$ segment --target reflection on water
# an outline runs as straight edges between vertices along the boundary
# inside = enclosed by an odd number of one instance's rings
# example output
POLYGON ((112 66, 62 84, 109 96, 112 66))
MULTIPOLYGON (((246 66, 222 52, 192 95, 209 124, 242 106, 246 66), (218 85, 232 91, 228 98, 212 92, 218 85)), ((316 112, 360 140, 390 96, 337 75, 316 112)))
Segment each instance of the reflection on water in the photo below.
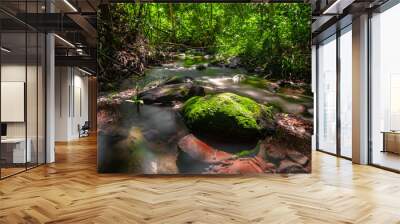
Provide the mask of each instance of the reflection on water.
MULTIPOLYGON (((112 135, 99 131, 99 171, 114 172, 124 172, 146 174, 170 174, 188 171, 196 173, 204 172, 204 167, 177 167, 176 163, 177 157, 177 144, 180 138, 189 133, 183 122, 179 113, 174 107, 167 107, 155 105, 142 105, 139 113, 134 104, 126 102, 118 106, 117 110, 121 120, 113 122, 112 135)), ((203 70, 198 70, 193 66, 187 69, 180 63, 173 63, 147 70, 143 83, 149 83, 175 77, 192 77, 196 83, 206 87, 207 92, 231 92, 252 98, 260 103, 273 103, 281 105, 282 109, 288 113, 301 114, 304 109, 304 105, 290 100, 266 89, 244 83, 246 76, 244 70, 218 67, 208 67, 203 70)), ((212 136, 197 136, 214 147, 225 151, 248 150, 254 147, 258 142, 243 143, 239 144, 235 142, 222 142, 215 140, 212 136)))
POLYGON ((107 158, 104 158, 105 166, 100 168, 113 172, 119 172, 123 171, 127 172, 144 173, 177 173, 176 163, 177 141, 188 133, 186 128, 179 116, 172 108, 147 105, 142 105, 139 114, 133 104, 124 103, 118 108, 121 113, 121 120, 114 124, 114 128, 119 130, 113 133, 119 133, 115 136, 101 136, 100 139, 111 139, 99 145, 100 152, 105 151, 114 150, 119 153, 105 153, 107 158), (130 168, 123 170, 128 164, 130 168))
MULTIPOLYGON (((194 67, 186 68, 180 65, 180 63, 173 63, 165 67, 158 67, 148 70, 144 79, 145 84, 155 80, 165 80, 172 77, 191 77, 198 83, 205 86, 208 86, 212 92, 230 92, 251 98, 262 104, 267 103, 272 103, 281 107, 284 112, 296 114, 301 114, 305 111, 303 103, 295 102, 303 100, 292 96, 279 95, 268 90, 263 85, 255 86, 250 85, 244 82, 247 76, 245 71, 242 69, 233 69, 222 67, 216 67, 214 66, 208 67, 204 70, 198 70, 194 67), (293 100, 288 100, 288 98, 293 98, 293 100)), ((305 103, 308 107, 312 107, 312 99, 305 99, 311 102, 305 103)))

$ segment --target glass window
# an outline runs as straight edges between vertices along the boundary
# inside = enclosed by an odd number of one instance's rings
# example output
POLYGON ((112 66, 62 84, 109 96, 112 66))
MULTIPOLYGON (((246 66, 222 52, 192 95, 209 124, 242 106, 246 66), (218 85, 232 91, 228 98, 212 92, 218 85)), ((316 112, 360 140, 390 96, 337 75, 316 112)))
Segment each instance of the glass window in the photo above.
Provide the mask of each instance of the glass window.
POLYGON ((26 32, 16 32, 4 33, 4 31, 1 35, 2 56, 1 57, 1 121, 2 131, 1 148, 2 168, 1 170, 2 178, 26 170, 26 162, 30 162, 31 154, 30 148, 26 141, 26 136, 27 130, 25 112, 26 104, 26 77, 27 73, 26 58, 27 54, 26 47, 26 32))
POLYGON ((371 39, 372 43, 371 56, 372 61, 371 84, 371 118, 371 129, 372 151, 372 163, 378 165, 393 169, 400 170, 400 102, 398 98, 400 94, 400 65, 398 56, 400 51, 400 33, 397 28, 400 20, 400 4, 399 4, 379 14, 375 14, 371 19, 371 39))
POLYGON ((317 101, 318 113, 318 149, 321 150, 332 153, 336 153, 336 82, 336 78, 337 74, 336 69, 336 36, 334 35, 319 45, 318 50, 318 97, 317 101))
MULTIPOLYGON (((44 69, 46 55, 45 50, 45 35, 32 27, 6 14, 0 12, 0 17, 9 22, 0 24, 0 41, 1 53, 0 64, 1 98, 0 96, 1 126, 0 163, 0 179, 37 166, 39 164, 45 163, 45 67, 44 69)), ((42 11, 43 1, 25 2, 21 2, 9 3, 17 13, 37 13, 42 11)), ((1 2, 0 6, 5 6, 8 4, 1 2)))
POLYGON ((340 150, 341 156, 352 158, 352 37, 351 26, 347 26, 344 30, 341 31, 340 42, 340 107, 340 150))

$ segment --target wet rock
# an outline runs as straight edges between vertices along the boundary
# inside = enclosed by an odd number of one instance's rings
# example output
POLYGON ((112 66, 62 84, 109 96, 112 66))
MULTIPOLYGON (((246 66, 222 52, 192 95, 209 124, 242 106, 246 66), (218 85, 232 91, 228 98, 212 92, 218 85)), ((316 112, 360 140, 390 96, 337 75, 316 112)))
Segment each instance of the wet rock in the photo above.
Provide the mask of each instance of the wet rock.
POLYGON ((159 141, 160 139, 160 135, 159 131, 154 129, 149 129, 151 130, 148 130, 144 132, 143 133, 144 138, 148 141, 151 142, 159 141))
POLYGON ((264 69, 261 67, 256 67, 254 70, 255 73, 260 74, 264 72, 264 69))
POLYGON ((233 75, 232 79, 234 83, 239 83, 241 81, 246 79, 245 75, 241 74, 238 74, 234 76, 233 75))
POLYGON ((298 116, 285 114, 276 114, 276 131, 275 135, 265 139, 262 145, 265 149, 265 159, 277 165, 277 172, 285 173, 290 172, 294 173, 298 172, 302 173, 311 171, 311 145, 312 123, 309 121, 305 120, 298 116))
POLYGON ((135 89, 127 89, 125 90, 120 92, 107 95, 98 97, 97 102, 98 108, 101 109, 105 108, 114 107, 124 102, 125 100, 130 99, 136 94, 136 93, 135 89))
POLYGON ((223 138, 250 140, 255 140, 265 135, 273 132, 274 124, 271 108, 260 104, 248 98, 231 93, 221 93, 214 95, 210 95, 203 97, 194 97, 187 101, 186 101, 182 111, 186 125, 193 131, 197 133, 205 133, 223 138))
POLYGON ((186 58, 186 54, 185 53, 181 53, 176 56, 180 59, 185 59, 186 58))
POLYGON ((268 163, 263 160, 263 158, 256 156, 257 157, 244 158, 230 159, 222 162, 222 163, 211 166, 206 173, 213 174, 250 174, 265 173, 269 173, 274 172, 274 164, 268 163))
POLYGON ((227 67, 234 69, 239 67, 241 62, 241 59, 238 57, 234 57, 229 59, 228 58, 228 63, 227 67))
POLYGON ((272 82, 268 82, 267 86, 267 90, 271 92, 275 93, 279 90, 280 86, 276 83, 272 82))
POLYGON ((308 157, 301 153, 297 151, 293 150, 287 150, 286 153, 287 156, 293 161, 303 166, 307 164, 309 160, 308 157))
POLYGON ((196 85, 193 85, 189 90, 189 94, 188 94, 190 97, 195 96, 205 96, 205 91, 204 87, 196 85))
POLYGON ((290 160, 282 160, 277 170, 278 173, 307 173, 308 171, 301 165, 290 160))
POLYGON ((311 138, 313 131, 313 126, 312 122, 304 119, 298 116, 280 113, 276 115, 276 138, 282 142, 286 143, 287 147, 296 151, 300 152, 304 154, 310 154, 311 148, 311 138))
POLYGON ((207 68, 207 64, 200 64, 196 66, 196 69, 199 70, 205 70, 207 68))
POLYGON ((222 60, 215 60, 217 59, 213 60, 210 62, 210 66, 211 65, 219 67, 224 67, 225 66, 225 62, 222 60))
POLYGON ((313 115, 314 113, 314 109, 312 108, 308 108, 307 111, 310 115, 313 115))
POLYGON ((179 169, 180 173, 197 173, 205 170, 212 164, 218 163, 224 160, 231 158, 233 155, 229 153, 222 151, 217 150, 195 137, 195 136, 191 134, 182 138, 178 143, 178 154, 176 164, 179 169))
POLYGON ((227 159, 231 158, 233 155, 229 153, 215 149, 194 136, 193 134, 189 134, 181 139, 178 143, 178 149, 181 151, 178 153, 183 153, 188 155, 192 160, 211 164, 214 163, 220 162, 227 159))
POLYGON ((116 128, 115 127, 117 123, 120 119, 120 113, 118 113, 118 111, 113 108, 110 107, 110 108, 98 110, 97 115, 97 122, 98 130, 101 131, 108 133, 112 133, 116 128))
POLYGON ((267 144, 265 145, 266 149, 265 154, 267 161, 270 161, 276 164, 279 164, 281 160, 285 159, 287 157, 286 154, 286 150, 281 148, 276 145, 272 144, 267 144))
POLYGON ((204 89, 191 83, 184 83, 182 84, 176 84, 166 85, 147 90, 139 94, 139 98, 144 101, 145 104, 149 104, 158 103, 166 105, 171 105, 173 101, 184 101, 194 96, 200 96, 204 95, 204 89))
POLYGON ((183 77, 179 76, 174 76, 166 80, 163 84, 164 85, 178 84, 185 83, 191 83, 193 82, 193 78, 192 77, 184 76, 183 77))

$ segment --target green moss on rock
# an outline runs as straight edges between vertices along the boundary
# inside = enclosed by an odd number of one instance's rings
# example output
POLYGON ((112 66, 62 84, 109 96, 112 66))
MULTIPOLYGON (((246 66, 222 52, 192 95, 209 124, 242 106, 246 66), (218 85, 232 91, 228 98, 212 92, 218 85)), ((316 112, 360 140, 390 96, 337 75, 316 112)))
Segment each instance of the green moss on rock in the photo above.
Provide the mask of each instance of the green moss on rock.
POLYGON ((184 104, 183 111, 185 122, 192 131, 197 132, 211 134, 218 136, 242 139, 257 139, 273 129, 273 122, 272 107, 261 105, 251 99, 231 93, 221 93, 214 95, 210 95, 203 97, 192 97, 184 104))

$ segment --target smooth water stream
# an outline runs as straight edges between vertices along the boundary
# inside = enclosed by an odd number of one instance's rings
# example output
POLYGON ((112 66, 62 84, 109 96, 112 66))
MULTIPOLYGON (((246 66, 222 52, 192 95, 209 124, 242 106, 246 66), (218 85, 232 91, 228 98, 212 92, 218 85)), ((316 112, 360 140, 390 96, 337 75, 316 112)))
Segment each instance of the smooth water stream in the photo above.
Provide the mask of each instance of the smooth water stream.
MULTIPOLYGON (((132 173, 149 174, 166 174, 192 172, 201 173, 203 168, 189 167, 186 171, 185 168, 179 170, 176 165, 177 151, 177 144, 180 138, 181 138, 189 133, 182 120, 178 111, 172 107, 153 105, 143 105, 138 113, 134 105, 124 103, 118 107, 122 115, 122 122, 118 126, 120 135, 112 136, 102 136, 102 141, 101 146, 105 152, 102 157, 109 162, 104 169, 117 172, 124 171, 132 173)), ((175 76, 193 78, 194 82, 206 87, 206 93, 225 92, 232 92, 244 96, 250 97, 260 103, 271 103, 274 105, 279 105, 283 112, 297 114, 302 114, 308 108, 312 108, 312 99, 304 96, 292 95, 286 95, 269 91, 261 85, 257 85, 257 80, 264 81, 263 79, 252 79, 252 83, 248 83, 249 77, 244 70, 218 67, 208 67, 202 70, 198 70, 195 66, 188 67, 184 67, 182 62, 176 62, 147 70, 143 82, 147 84, 154 82, 158 82, 175 76)), ((212 145, 220 149, 234 147, 249 149, 250 144, 239 145, 219 144, 215 141, 212 145)))

